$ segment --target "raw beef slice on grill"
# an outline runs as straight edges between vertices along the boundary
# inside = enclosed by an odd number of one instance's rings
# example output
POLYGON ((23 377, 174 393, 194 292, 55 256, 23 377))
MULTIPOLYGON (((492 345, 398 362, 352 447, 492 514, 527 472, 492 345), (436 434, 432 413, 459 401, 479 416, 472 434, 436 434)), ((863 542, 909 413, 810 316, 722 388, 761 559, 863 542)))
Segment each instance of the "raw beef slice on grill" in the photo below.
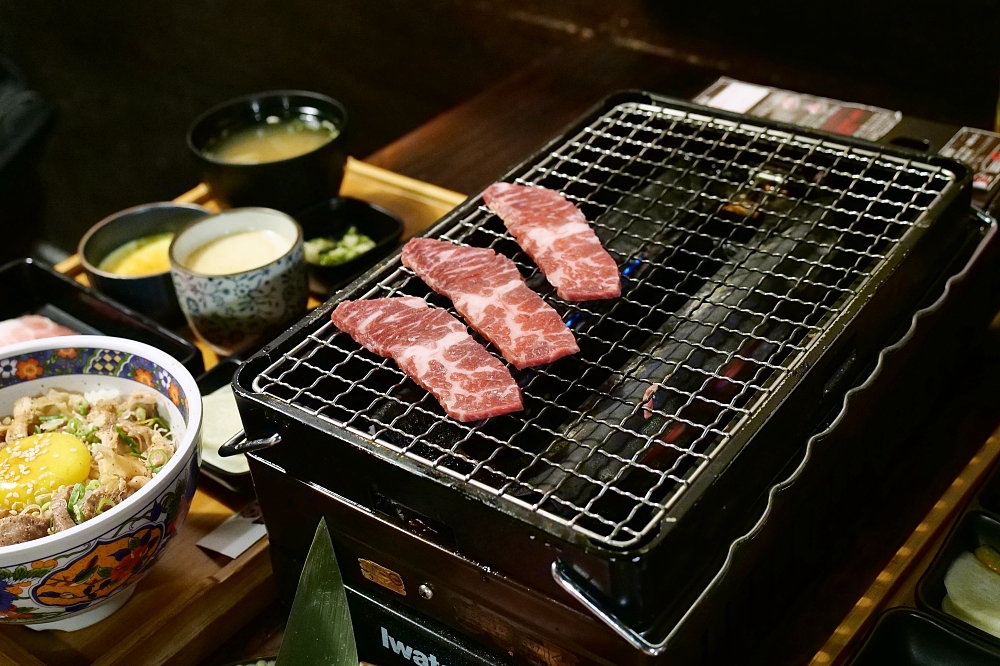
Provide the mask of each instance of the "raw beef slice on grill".
POLYGON ((407 375, 436 397, 447 414, 456 420, 466 422, 518 411, 523 408, 520 390, 505 366, 469 335, 464 325, 444 310, 429 307, 423 299, 412 297, 343 301, 331 314, 334 324, 367 349, 381 356, 392 358, 407 375))
POLYGON ((556 311, 527 286, 514 263, 508 258, 489 249, 466 247, 435 239, 412 239, 403 247, 402 262, 436 292, 448 297, 469 325, 497 346, 506 359, 519 369, 550 363, 562 357, 580 351, 575 338, 556 311))
POLYGON ((534 261, 561 298, 568 301, 584 301, 618 297, 622 293, 617 263, 603 247, 580 210, 559 193, 540 186, 524 186, 497 182, 484 191, 483 198, 488 207, 498 215, 521 247, 534 261))

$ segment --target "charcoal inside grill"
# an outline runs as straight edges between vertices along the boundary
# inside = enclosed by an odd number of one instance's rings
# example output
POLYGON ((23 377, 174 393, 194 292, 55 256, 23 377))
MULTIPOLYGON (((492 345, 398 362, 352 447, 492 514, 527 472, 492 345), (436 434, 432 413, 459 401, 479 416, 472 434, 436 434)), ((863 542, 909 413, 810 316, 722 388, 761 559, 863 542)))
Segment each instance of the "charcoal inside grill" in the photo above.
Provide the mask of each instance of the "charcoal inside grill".
POLYGON ((675 484, 663 484, 664 477, 678 482, 711 451, 711 446, 723 437, 728 420, 741 415, 737 409, 755 397, 784 353, 793 348, 826 310, 818 307, 828 295, 801 280, 818 277, 823 264, 830 261, 836 239, 831 231, 815 228, 815 220, 796 221, 784 218, 776 225, 765 224, 748 244, 728 261, 703 288, 662 327, 660 336, 633 357, 606 396, 592 399, 564 438, 578 445, 556 457, 545 455, 545 465, 556 466, 532 482, 545 492, 553 492, 560 501, 553 504, 561 511, 584 506, 604 491, 602 517, 618 497, 627 508, 637 498, 659 503, 675 484), (797 303, 800 313, 790 319, 780 306, 797 303), (802 299, 809 294, 818 301, 802 299))
MULTIPOLYGON (((320 327, 256 379, 256 388, 408 458, 510 502, 509 510, 541 513, 555 526, 614 547, 627 547, 648 535, 706 461, 724 447, 743 417, 769 396, 771 390, 910 228, 950 181, 947 173, 841 145, 644 105, 624 104, 605 113, 527 170, 518 180, 561 191, 580 207, 623 272, 623 297, 609 301, 565 304, 508 234, 502 222, 482 205, 456 218, 439 235, 459 244, 491 248, 511 258, 534 289, 561 314, 576 335, 582 351, 548 366, 512 373, 523 391, 525 411, 468 425, 448 420, 434 399, 387 361, 365 351, 330 324, 320 327)), ((395 264, 350 297, 418 296, 435 306, 451 309, 448 300, 433 293, 406 268, 395 264)))

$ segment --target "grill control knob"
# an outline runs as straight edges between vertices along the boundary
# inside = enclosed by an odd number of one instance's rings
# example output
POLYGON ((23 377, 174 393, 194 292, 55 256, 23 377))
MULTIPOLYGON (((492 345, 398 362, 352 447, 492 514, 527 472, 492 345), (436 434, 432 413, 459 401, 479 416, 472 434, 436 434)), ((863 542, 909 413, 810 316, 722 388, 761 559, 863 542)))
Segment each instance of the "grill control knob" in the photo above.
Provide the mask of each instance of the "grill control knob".
POLYGON ((434 594, 432 586, 429 584, 425 583, 418 586, 418 595, 423 599, 428 600, 432 599, 434 594))

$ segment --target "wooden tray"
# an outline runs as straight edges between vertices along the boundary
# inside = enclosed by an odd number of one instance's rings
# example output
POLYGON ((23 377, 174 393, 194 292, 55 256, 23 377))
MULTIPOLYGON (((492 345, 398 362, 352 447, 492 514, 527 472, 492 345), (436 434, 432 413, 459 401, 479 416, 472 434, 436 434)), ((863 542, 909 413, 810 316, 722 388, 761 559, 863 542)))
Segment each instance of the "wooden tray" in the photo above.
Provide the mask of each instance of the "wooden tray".
MULTIPOLYGON (((197 664, 270 603, 275 597, 266 537, 234 560, 205 551, 195 545, 248 501, 209 482, 200 485, 194 497, 186 523, 165 557, 139 583, 133 597, 120 611, 101 623, 75 632, 47 631, 39 632, 23 626, 0 626, 0 666, 148 666, 197 664)), ((424 229, 467 198, 460 194, 396 174, 349 158, 340 194, 370 201, 396 214, 404 221, 406 239, 424 229)), ((206 186, 200 185, 177 199, 219 209, 206 186)), ((85 282, 78 255, 61 262, 56 268, 85 282)), ((218 363, 218 356, 202 345, 206 369, 218 363)))
POLYGON ((930 564, 953 524, 975 493, 1000 455, 1000 429, 998 427, 980 448, 883 569, 810 662, 810 666, 835 666, 846 663, 860 645, 862 639, 881 611, 898 606, 915 607, 915 589, 918 581, 930 564))

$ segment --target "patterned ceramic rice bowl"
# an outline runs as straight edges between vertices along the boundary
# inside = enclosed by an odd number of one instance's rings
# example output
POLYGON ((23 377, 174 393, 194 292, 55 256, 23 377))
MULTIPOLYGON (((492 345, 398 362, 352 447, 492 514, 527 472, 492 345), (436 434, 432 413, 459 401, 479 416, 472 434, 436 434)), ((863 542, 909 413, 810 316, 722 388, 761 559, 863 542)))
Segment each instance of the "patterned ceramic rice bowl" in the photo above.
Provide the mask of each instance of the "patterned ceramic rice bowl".
POLYGON ((73 528, 32 541, 0 548, 0 624, 30 624, 33 628, 71 630, 88 626, 110 615, 127 601, 136 583, 161 556, 183 524, 195 489, 199 463, 198 448, 202 418, 201 397, 193 376, 176 360, 158 349, 134 341, 103 336, 73 336, 36 341, 0 348, 0 417, 12 414, 14 402, 21 396, 42 394, 51 388, 80 392, 109 389, 128 395, 139 388, 155 393, 159 403, 158 410, 174 431, 175 454, 149 482, 123 502, 73 528))

